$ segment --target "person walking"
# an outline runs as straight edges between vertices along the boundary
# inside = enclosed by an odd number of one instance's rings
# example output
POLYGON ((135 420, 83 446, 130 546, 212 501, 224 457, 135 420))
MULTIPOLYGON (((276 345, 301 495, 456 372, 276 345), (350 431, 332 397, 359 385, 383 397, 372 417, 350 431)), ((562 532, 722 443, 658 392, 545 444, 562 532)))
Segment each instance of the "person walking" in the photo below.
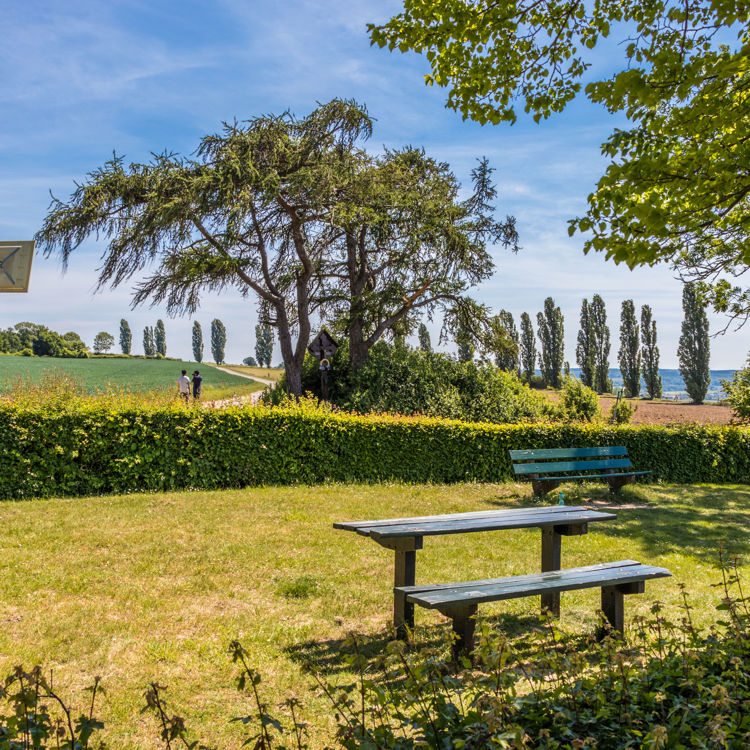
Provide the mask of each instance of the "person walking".
POLYGON ((200 375, 198 370, 195 370, 192 377, 193 398, 195 402, 200 399, 201 394, 201 390, 202 378, 200 375))
POLYGON ((182 373, 178 380, 178 392, 180 396, 184 399, 186 404, 189 402, 190 390, 190 382, 187 376, 186 370, 183 369, 181 372, 182 373))

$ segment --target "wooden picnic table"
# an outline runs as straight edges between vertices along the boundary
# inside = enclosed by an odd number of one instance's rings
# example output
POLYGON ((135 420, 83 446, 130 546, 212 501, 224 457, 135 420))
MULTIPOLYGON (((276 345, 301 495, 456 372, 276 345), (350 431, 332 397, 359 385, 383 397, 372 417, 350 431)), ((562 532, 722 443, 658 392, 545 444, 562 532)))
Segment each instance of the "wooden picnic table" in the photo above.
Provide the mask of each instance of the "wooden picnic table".
MULTIPOLYGON (((588 532, 588 523, 616 519, 616 514, 591 510, 584 507, 556 505, 518 509, 483 511, 418 517, 333 523, 334 528, 352 531, 372 539, 382 546, 395 551, 394 587, 415 586, 416 551, 423 548, 423 537, 513 529, 540 528, 542 536, 541 555, 541 572, 561 570, 561 536, 583 535, 588 532)), ((399 637, 403 637, 406 627, 412 629, 414 625, 414 604, 408 601, 403 593, 396 591, 394 595, 393 622, 399 637)), ((560 598, 558 593, 542 594, 542 608, 554 616, 559 616, 560 598)))

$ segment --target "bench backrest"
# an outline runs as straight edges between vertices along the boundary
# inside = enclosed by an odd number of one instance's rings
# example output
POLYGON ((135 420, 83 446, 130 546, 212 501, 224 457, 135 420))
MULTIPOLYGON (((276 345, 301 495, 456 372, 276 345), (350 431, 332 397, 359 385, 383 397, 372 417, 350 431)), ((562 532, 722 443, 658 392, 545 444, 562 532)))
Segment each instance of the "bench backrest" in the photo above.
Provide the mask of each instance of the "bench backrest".
POLYGON ((513 470, 516 475, 533 474, 545 474, 563 472, 632 468, 626 446, 604 446, 602 447, 546 449, 514 450, 509 451, 510 457, 513 463, 513 470))

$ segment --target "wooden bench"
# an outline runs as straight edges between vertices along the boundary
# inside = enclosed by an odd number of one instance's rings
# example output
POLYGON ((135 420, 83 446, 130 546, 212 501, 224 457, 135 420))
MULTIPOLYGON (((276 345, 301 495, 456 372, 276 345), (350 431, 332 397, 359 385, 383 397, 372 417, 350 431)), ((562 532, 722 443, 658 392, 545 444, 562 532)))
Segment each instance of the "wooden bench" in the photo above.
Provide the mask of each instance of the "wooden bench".
MULTIPOLYGON (((584 507, 556 505, 552 506, 502 510, 495 510, 405 518, 339 522, 334 523, 334 528, 351 531, 372 539, 382 546, 395 551, 393 621, 398 637, 403 638, 414 625, 414 607, 400 592, 402 588, 415 585, 416 552, 422 549, 424 537, 492 531, 537 528, 541 529, 541 571, 552 571, 561 569, 561 537, 587 534, 589 523, 615 519, 616 515, 610 512, 594 511, 584 507)), ((554 616, 559 616, 559 593, 542 594, 542 607, 554 616)))
POLYGON ((601 587, 601 608, 606 618, 614 629, 624 633, 624 595, 644 592, 646 580, 671 576, 670 570, 641 564, 631 559, 616 562, 535 574, 485 580, 429 585, 396 587, 395 592, 404 596, 409 603, 437 610, 451 619, 455 638, 453 648, 454 658, 472 652, 475 623, 474 618, 478 604, 528 596, 556 594, 565 591, 596 587, 601 587))
POLYGON ((622 486, 633 481, 636 476, 647 475, 651 471, 633 471, 626 446, 604 446, 606 447, 518 450, 509 450, 515 475, 531 479, 534 494, 538 496, 551 491, 565 481, 577 480, 606 479, 611 493, 617 492, 622 486))

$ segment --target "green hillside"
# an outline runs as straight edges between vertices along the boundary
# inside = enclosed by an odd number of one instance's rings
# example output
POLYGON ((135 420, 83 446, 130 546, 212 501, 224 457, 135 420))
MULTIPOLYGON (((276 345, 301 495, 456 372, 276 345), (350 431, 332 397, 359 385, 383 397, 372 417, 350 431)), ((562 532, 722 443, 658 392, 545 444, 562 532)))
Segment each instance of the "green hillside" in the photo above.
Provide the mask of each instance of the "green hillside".
POLYGON ((223 372, 208 364, 177 360, 166 360, 135 358, 104 358, 70 359, 0 355, 0 393, 20 377, 38 383, 46 373, 64 372, 83 385, 88 392, 93 393, 112 387, 122 387, 129 390, 144 392, 166 389, 176 389, 176 381, 182 369, 186 369, 190 375, 197 368, 203 377, 203 398, 226 397, 234 393, 245 394, 264 388, 261 384, 236 375, 223 372))

